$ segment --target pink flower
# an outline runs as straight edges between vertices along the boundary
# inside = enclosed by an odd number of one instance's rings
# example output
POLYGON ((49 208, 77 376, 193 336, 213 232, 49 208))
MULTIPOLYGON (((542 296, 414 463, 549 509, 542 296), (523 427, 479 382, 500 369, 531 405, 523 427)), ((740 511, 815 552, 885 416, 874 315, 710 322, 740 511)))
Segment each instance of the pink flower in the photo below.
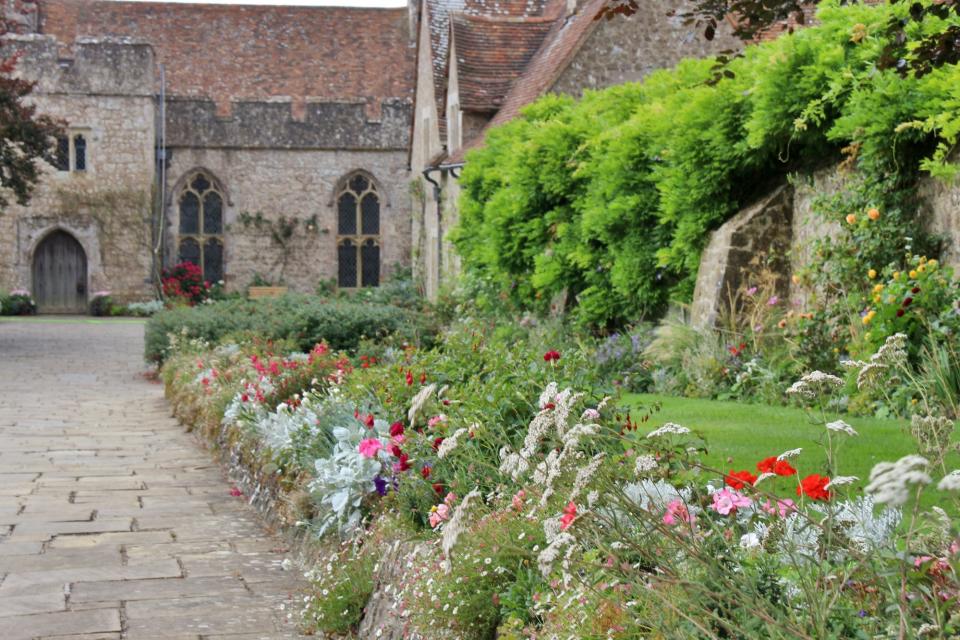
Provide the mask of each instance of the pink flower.
POLYGON ((692 517, 683 501, 679 499, 675 499, 668 504, 663 518, 663 522, 668 525, 674 525, 682 522, 687 523, 692 521, 692 517))
POLYGON ((370 458, 374 458, 383 446, 381 441, 376 438, 370 438, 360 441, 358 449, 360 454, 365 457, 370 458))
POLYGON ((746 507, 752 505, 752 500, 736 491, 724 488, 712 494, 713 503, 709 507, 722 515, 728 515, 734 512, 741 507, 746 507))
POLYGON ((441 522, 446 521, 449 517, 450 513, 449 506, 443 503, 432 508, 429 518, 429 521, 431 528, 436 528, 441 522))
POLYGON ((392 439, 393 443, 394 442, 398 445, 402 445, 405 441, 406 437, 403 433, 399 435, 395 436, 392 439))
POLYGON ((572 501, 564 508, 564 515, 560 517, 561 526, 561 530, 566 530, 576 518, 577 514, 577 505, 572 501))
POLYGON ((444 499, 444 505, 452 505, 458 498, 456 494, 452 492, 449 492, 444 499))
POLYGON ((447 419, 444 414, 440 414, 433 417, 428 420, 428 426, 432 428, 439 424, 443 422, 447 419))
POLYGON ((243 495, 242 491, 238 488, 236 487, 232 487, 229 492, 231 496, 236 497, 242 497, 243 495))
POLYGON ((784 517, 789 513, 797 509, 796 508, 794 501, 790 499, 785 499, 781 500, 777 500, 775 507, 768 499, 760 508, 765 512, 771 515, 779 515, 780 517, 784 517))
POLYGON ((779 297, 775 295, 770 297, 767 303, 769 306, 773 306, 777 305, 779 301, 779 297))
POLYGON ((512 505, 514 509, 518 511, 522 511, 523 507, 523 502, 526 496, 525 490, 522 489, 513 496, 512 501, 512 505))

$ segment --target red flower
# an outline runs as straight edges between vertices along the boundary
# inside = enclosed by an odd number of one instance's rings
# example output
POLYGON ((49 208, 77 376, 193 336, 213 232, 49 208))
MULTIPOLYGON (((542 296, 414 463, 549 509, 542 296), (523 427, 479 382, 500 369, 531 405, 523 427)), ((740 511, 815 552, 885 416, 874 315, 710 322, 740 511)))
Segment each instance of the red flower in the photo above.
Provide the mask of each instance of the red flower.
POLYGON ((236 487, 232 487, 229 492, 231 496, 236 497, 242 497, 243 495, 242 491, 238 488, 236 487))
POLYGON ((787 460, 779 460, 775 457, 771 456, 757 463, 757 469, 762 473, 773 473, 779 476, 791 476, 797 473, 796 469, 792 467, 787 460))
POLYGON ((444 493, 445 489, 444 485, 441 483, 433 483, 432 487, 434 491, 437 495, 441 495, 444 493))
POLYGON ((421 470, 421 475, 424 479, 428 479, 430 477, 431 473, 431 467, 425 465, 421 470))
POLYGON ((910 290, 913 294, 917 294, 920 293, 921 289, 918 287, 914 287, 910 290))
POLYGON ((426 374, 425 373, 421 373, 421 375, 419 379, 420 383, 423 384, 426 382, 427 378, 426 374))
POLYGON ((553 350, 551 350, 546 352, 543 356, 544 362, 553 362, 559 360, 561 356, 560 352, 553 350))
POLYGON ((753 485, 757 478, 757 476, 745 470, 734 472, 732 469, 729 474, 724 479, 726 484, 736 490, 740 490, 746 485, 753 485))
POLYGON ((904 308, 909 306, 913 301, 913 297, 908 297, 906 298, 905 298, 902 304, 904 308))
POLYGON ((405 453, 401 455, 400 454, 398 462, 394 464, 395 471, 404 472, 408 470, 413 467, 409 462, 409 456, 405 453))
POLYGON ((437 451, 444 440, 444 438, 443 437, 438 437, 433 441, 432 448, 437 451))
POLYGON ((564 508, 563 515, 560 520, 561 524, 561 530, 566 530, 573 522, 577 515, 577 505, 572 501, 564 508))
POLYGON ((901 309, 898 309, 896 313, 896 317, 902 317, 906 314, 905 313, 904 309, 900 308, 901 309))
POLYGON ((369 428, 373 428, 375 420, 373 415, 372 414, 368 414, 365 418, 364 420, 364 424, 369 428))
POLYGON ((401 449, 398 445, 394 444, 390 444, 389 447, 390 453, 395 457, 399 458, 404 455, 401 449))
POLYGON ((555 409, 556 405, 552 402, 546 402, 542 408, 543 411, 551 410, 555 409))
POLYGON ((831 497, 831 492, 826 489, 826 485, 830 482, 830 478, 816 474, 811 474, 802 480, 796 491, 797 495, 801 496, 805 495, 814 500, 819 500, 828 501, 831 497))
POLYGON ((406 385, 408 386, 412 386, 414 382, 414 380, 413 375, 411 371, 407 371, 405 377, 406 385))
POLYGON ((389 432, 391 437, 396 437, 404 434, 405 429, 403 423, 399 421, 392 424, 389 432))

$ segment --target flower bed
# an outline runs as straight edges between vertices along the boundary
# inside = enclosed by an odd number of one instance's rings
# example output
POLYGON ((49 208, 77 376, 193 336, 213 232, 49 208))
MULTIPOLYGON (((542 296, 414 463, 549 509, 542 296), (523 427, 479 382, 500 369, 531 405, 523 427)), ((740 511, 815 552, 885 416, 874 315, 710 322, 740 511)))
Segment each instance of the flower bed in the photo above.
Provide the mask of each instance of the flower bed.
MULTIPOLYGON (((845 458, 856 453, 857 431, 829 411, 844 380, 819 371, 803 376, 787 393, 821 425, 826 464, 810 464, 801 444, 791 452, 758 451, 756 456, 717 470, 701 462, 707 444, 696 434, 643 408, 623 406, 605 394, 573 391, 601 388, 597 366, 574 344, 548 345, 534 332, 518 342, 503 329, 466 322, 450 331, 435 350, 389 349, 378 355, 347 358, 320 346, 305 354, 275 354, 268 344, 209 346, 199 341, 180 344, 163 369, 168 392, 181 419, 199 430, 248 475, 243 489, 314 552, 306 568, 314 584, 303 611, 305 627, 332 636, 362 629, 362 637, 483 638, 773 637, 782 638, 946 636, 957 632, 957 540, 952 518, 960 475, 945 468, 951 422, 919 415, 913 424, 922 453, 878 465, 864 481, 843 474, 845 458), (918 497, 932 491, 944 508, 923 509, 918 497)), ((898 334, 866 362, 852 364, 863 385, 884 385, 907 358, 906 340, 898 334)))

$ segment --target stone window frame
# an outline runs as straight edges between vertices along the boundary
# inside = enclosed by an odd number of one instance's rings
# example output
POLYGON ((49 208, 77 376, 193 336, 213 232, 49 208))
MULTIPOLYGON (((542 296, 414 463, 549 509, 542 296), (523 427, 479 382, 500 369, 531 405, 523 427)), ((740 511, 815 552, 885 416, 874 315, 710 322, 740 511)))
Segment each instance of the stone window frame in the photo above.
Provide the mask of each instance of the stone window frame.
POLYGON ((56 141, 57 146, 54 156, 55 161, 54 166, 57 171, 63 174, 86 174, 90 172, 90 154, 91 130, 86 128, 69 128, 63 136, 57 136, 56 141), (82 157, 78 151, 78 149, 82 150, 82 157))
POLYGON ((369 287, 379 287, 383 266, 383 232, 384 210, 389 204, 380 182, 368 171, 357 169, 347 173, 338 181, 332 202, 334 212, 336 259, 336 280, 338 289, 351 290, 369 287), (341 249, 348 246, 356 247, 354 254, 355 263, 354 282, 352 286, 343 283, 341 277, 341 249), (363 220, 363 199, 372 195, 377 199, 377 226, 376 233, 364 233, 363 220), (353 233, 342 231, 340 217, 341 199, 349 193, 355 200, 355 205, 353 233), (364 278, 364 248, 375 249, 377 263, 374 283, 364 278), (356 178, 363 178, 367 183, 366 187, 358 191, 352 184, 356 178))
POLYGON ((192 240, 198 247, 198 261, 205 280, 213 284, 226 279, 226 240, 225 236, 227 215, 227 208, 230 203, 227 192, 222 183, 212 172, 204 168, 194 168, 187 172, 177 185, 173 202, 176 212, 176 239, 174 253, 177 263, 183 262, 182 245, 185 240, 192 240), (213 192, 220 198, 220 226, 218 232, 210 233, 204 228, 205 220, 205 197, 213 192), (188 194, 193 194, 199 201, 197 212, 197 231, 183 232, 182 199, 188 194), (220 245, 220 277, 215 281, 208 276, 205 256, 207 245, 212 240, 220 245), (204 178, 210 185, 204 189, 199 191, 194 185, 198 177, 204 178))

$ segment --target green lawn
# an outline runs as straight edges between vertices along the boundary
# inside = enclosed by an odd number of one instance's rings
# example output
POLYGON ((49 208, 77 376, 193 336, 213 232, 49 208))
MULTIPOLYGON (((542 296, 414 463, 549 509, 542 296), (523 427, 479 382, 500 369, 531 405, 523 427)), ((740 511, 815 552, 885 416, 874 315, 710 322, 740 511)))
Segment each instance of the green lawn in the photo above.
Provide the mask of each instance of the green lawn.
MULTIPOLYGON (((662 407, 643 428, 649 431, 667 422, 674 422, 697 432, 706 439, 708 450, 705 463, 715 468, 726 470, 748 469, 757 474, 756 463, 765 457, 778 455, 788 449, 803 448, 803 453, 792 462, 802 476, 812 473, 824 473, 825 455, 821 444, 824 428, 813 423, 802 409, 733 402, 702 400, 634 393, 625 399, 632 405, 648 407, 658 402, 662 407)), ((844 441, 839 454, 839 475, 852 475, 861 478, 860 488, 864 485, 874 464, 884 460, 892 461, 915 451, 912 440, 906 429, 907 421, 841 416, 861 434, 853 439, 842 435, 837 438, 844 441)), ((923 503, 931 505, 945 496, 935 491, 927 491, 923 503)), ((948 460, 948 469, 960 467, 960 456, 953 454, 948 460)), ((937 471, 933 472, 935 479, 942 475, 937 471)))

